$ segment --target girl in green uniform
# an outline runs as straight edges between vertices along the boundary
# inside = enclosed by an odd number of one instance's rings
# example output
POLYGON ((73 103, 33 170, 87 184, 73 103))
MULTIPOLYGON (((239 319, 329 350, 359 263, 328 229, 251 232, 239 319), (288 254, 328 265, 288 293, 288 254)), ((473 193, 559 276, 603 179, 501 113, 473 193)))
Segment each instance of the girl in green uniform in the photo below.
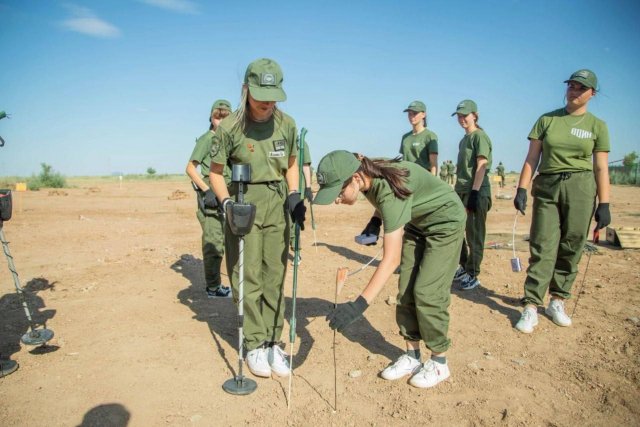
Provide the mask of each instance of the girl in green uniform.
POLYGON ((465 218, 464 208, 459 199, 448 185, 415 163, 395 160, 375 160, 345 151, 334 151, 323 158, 318 165, 317 178, 320 189, 313 202, 317 204, 355 204, 359 193, 364 195, 380 215, 384 229, 384 247, 383 258, 363 292, 355 301, 338 305, 327 317, 330 327, 341 332, 350 324, 361 316, 381 290, 396 268, 400 265, 399 291, 396 308, 396 319, 406 343, 407 352, 381 372, 383 379, 394 380, 412 374, 410 383, 417 387, 432 387, 450 376, 445 354, 451 342, 448 337, 450 292, 450 285, 462 243, 465 218), (420 340, 433 354, 424 364, 420 363, 420 340))
POLYGON ((186 172, 197 189, 198 206, 197 217, 202 229, 202 247, 204 271, 207 295, 211 298, 223 297, 231 297, 231 289, 227 286, 221 284, 220 269, 224 252, 224 234, 223 217, 219 211, 216 197, 209 182, 209 177, 211 158, 211 147, 214 133, 221 120, 229 115, 232 108, 228 100, 218 100, 213 103, 209 120, 210 124, 210 129, 197 139, 196 144, 186 168, 186 172), (196 169, 200 166, 200 172, 196 169))
POLYGON ((564 301, 571 297, 571 287, 575 280, 595 205, 596 195, 599 203, 595 211, 596 229, 600 229, 610 224, 608 154, 610 147, 608 129, 605 123, 587 111, 589 101, 596 94, 597 77, 591 70, 583 69, 572 74, 567 82, 565 107, 542 115, 534 125, 528 137, 530 142, 527 156, 522 169, 514 202, 515 208, 524 214, 527 200, 527 188, 537 168, 539 175, 533 180, 532 195, 534 199, 530 238, 530 257, 522 302, 525 308, 515 328, 524 333, 531 333, 538 322, 537 307, 542 305, 548 288, 551 298, 545 312, 558 326, 571 326, 571 320, 564 310, 564 301))
MULTIPOLYGON (((244 333, 248 367, 255 376, 268 377, 273 373, 282 376, 291 374, 287 358, 279 343, 284 323, 284 297, 283 288, 286 270, 289 236, 289 216, 304 228, 305 208, 298 193, 297 132, 294 120, 276 107, 276 102, 285 100, 286 96, 282 88, 283 75, 280 66, 272 59, 260 59, 251 63, 246 70, 239 109, 221 122, 215 134, 212 149, 211 183, 224 211, 228 212, 232 207, 237 189, 235 185, 227 186, 223 174, 223 165, 246 164, 251 165, 251 182, 246 185, 244 201, 256 205, 255 222, 250 232, 244 238, 244 333)), ((225 238, 227 269, 231 273, 231 284, 236 297, 238 284, 239 238, 232 234, 227 225, 225 238)))
POLYGON ((478 124, 478 111, 476 103, 471 100, 464 100, 458 104, 455 114, 460 125, 465 130, 465 135, 460 142, 457 162, 455 190, 465 205, 467 211, 466 232, 466 238, 460 254, 460 264, 454 276, 454 283, 458 283, 461 290, 472 290, 481 284, 478 277, 483 256, 486 231, 486 221, 487 213, 491 208, 491 189, 488 177, 492 161, 492 145, 488 136, 478 124))
POLYGON ((417 100, 410 103, 408 107, 403 111, 407 113, 409 122, 413 130, 403 135, 399 152, 403 157, 404 160, 416 163, 420 165, 434 175, 437 175, 438 146, 437 135, 427 128, 426 113, 426 105, 422 102, 417 100))

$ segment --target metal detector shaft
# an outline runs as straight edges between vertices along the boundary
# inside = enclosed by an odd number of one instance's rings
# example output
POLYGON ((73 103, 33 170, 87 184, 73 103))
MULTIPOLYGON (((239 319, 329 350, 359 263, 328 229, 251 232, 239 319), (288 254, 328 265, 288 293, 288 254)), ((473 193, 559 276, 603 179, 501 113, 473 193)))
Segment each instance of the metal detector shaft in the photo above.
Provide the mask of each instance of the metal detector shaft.
POLYGON ((20 284, 18 274, 15 267, 12 256, 9 249, 8 243, 6 240, 1 222, 0 223, 0 239, 2 243, 3 249, 8 262, 9 269, 13 277, 14 283, 17 293, 21 299, 22 305, 29 323, 30 327, 32 331, 35 329, 35 325, 32 319, 31 313, 22 288, 20 284))

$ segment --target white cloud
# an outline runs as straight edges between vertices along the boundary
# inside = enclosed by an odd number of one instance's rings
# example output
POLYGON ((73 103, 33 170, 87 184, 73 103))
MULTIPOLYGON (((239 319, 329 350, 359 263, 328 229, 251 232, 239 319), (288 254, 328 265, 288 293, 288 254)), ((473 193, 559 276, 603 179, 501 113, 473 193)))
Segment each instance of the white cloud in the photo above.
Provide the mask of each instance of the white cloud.
POLYGON ((151 6, 157 7, 169 10, 176 12, 188 14, 194 14, 198 13, 198 9, 196 4, 189 0, 138 0, 151 6))
POLYGON ((104 38, 112 38, 119 37, 121 33, 120 29, 96 16, 90 9, 73 5, 64 5, 71 12, 72 17, 61 22, 61 26, 68 30, 95 37, 104 38))

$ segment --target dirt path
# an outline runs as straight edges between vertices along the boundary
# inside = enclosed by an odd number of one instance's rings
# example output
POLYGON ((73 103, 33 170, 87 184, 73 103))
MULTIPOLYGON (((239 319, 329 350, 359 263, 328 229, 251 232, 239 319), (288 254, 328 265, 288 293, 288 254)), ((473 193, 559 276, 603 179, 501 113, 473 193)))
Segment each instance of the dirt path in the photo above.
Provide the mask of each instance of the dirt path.
MULTIPOLYGON (((21 193, 14 217, 4 228, 23 285, 31 292, 30 301, 39 322, 45 320, 56 336, 47 347, 32 349, 19 343, 27 324, 4 259, 0 268, 0 354, 20 363, 19 370, 0 380, 0 426, 128 425, 132 426, 293 425, 456 425, 628 425, 640 425, 640 252, 601 246, 592 259, 572 328, 559 328, 543 315, 534 334, 527 336, 515 331, 524 274, 510 272, 510 235, 514 212, 511 200, 495 200, 489 219, 487 243, 497 243, 498 249, 487 249, 481 279, 484 287, 468 292, 453 291, 450 334, 454 343, 448 355, 452 378, 432 390, 416 390, 405 381, 389 382, 378 377, 379 371, 402 352, 391 299, 395 297, 397 276, 393 277, 362 320, 337 339, 338 381, 338 411, 333 413, 333 376, 332 333, 324 319, 333 302, 336 267, 356 268, 376 254, 380 247, 362 247, 352 241, 367 221, 372 209, 365 200, 353 207, 315 206, 318 245, 315 249, 310 226, 303 234, 303 259, 299 273, 297 338, 294 356, 293 401, 290 413, 286 403, 287 379, 257 379, 259 389, 248 398, 226 395, 220 387, 237 369, 235 308, 230 300, 208 300, 204 294, 199 230, 193 193, 186 180, 126 182, 122 189, 115 183, 97 179, 92 182, 82 180, 73 189, 21 193)), ((640 226, 640 188, 613 187, 612 211, 615 225, 640 226)), ((374 270, 369 268, 349 279, 341 297, 345 301, 357 295, 374 270)), ((528 233, 529 214, 519 221, 517 251, 526 267, 529 246, 521 238, 528 233)), ((583 257, 574 291, 579 290, 588 258, 583 257)), ((291 273, 285 289, 291 294, 291 273)), ((575 299, 567 304, 571 313, 575 299)))

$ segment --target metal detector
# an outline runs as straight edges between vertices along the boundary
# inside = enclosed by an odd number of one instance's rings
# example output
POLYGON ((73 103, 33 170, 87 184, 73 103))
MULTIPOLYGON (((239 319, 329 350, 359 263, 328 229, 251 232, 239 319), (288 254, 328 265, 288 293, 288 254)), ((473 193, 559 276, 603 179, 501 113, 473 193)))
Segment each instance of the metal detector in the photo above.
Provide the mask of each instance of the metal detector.
POLYGON ((51 330, 47 329, 46 325, 41 328, 37 328, 35 323, 32 318, 30 309, 19 281, 18 274, 15 267, 3 229, 3 222, 11 219, 12 211, 12 198, 10 190, 0 190, 0 237, 5 255, 7 259, 9 268, 12 274, 16 290, 21 302, 29 323, 30 330, 21 337, 21 341, 26 345, 30 345, 35 346, 42 345, 53 338, 54 334, 51 330))
POLYGON ((256 212, 256 206, 249 203, 244 203, 244 184, 250 182, 251 178, 251 168, 249 164, 236 164, 232 166, 232 181, 238 185, 237 202, 228 206, 225 212, 228 224, 232 233, 239 238, 239 274, 238 297, 238 333, 239 339, 238 343, 239 365, 238 373, 232 378, 224 382, 222 386, 223 390, 230 394, 237 395, 246 395, 250 394, 256 390, 257 384, 254 380, 244 377, 243 372, 243 343, 244 339, 243 330, 243 314, 244 256, 244 236, 249 233, 254 223, 256 212))

